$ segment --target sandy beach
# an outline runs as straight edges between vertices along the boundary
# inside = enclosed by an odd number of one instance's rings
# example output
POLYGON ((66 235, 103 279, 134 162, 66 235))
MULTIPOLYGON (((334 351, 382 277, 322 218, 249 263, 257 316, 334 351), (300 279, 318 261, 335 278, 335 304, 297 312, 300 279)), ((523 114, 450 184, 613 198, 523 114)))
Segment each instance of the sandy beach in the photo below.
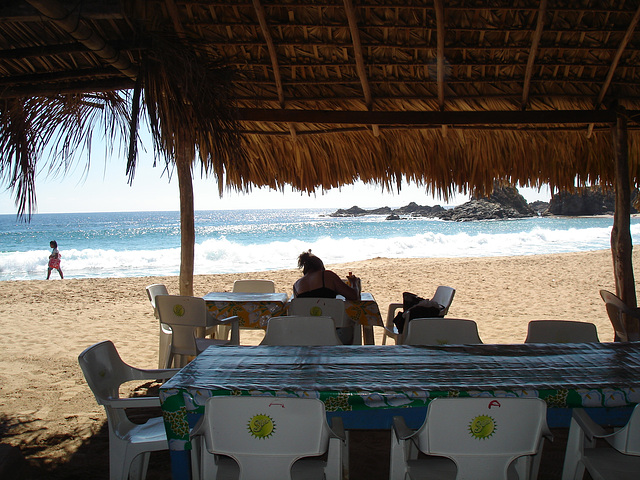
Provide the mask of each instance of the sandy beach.
MULTIPOLYGON (((17 446, 41 478, 108 478, 108 461, 104 429, 105 415, 85 383, 77 363, 77 356, 85 347, 106 339, 112 339, 125 362, 141 368, 157 368, 158 326, 144 288, 151 283, 166 283, 170 293, 178 293, 178 277, 155 277, 51 280, 0 282, 0 350, 0 406, 2 443, 17 446), (63 467, 72 462, 77 473, 63 467)), ((373 294, 385 317, 388 303, 401 302, 404 290, 429 298, 438 285, 449 285, 457 289, 448 317, 476 319, 483 343, 520 343, 524 341, 528 322, 535 319, 555 319, 589 321, 596 324, 601 341, 613 341, 613 332, 599 294, 600 289, 615 290, 610 250, 591 252, 514 257, 438 259, 377 259, 327 266, 343 277, 350 271, 362 278, 362 290, 373 294)), ((212 291, 228 291, 238 278, 265 278, 275 281, 277 291, 291 292, 291 285, 301 275, 297 269, 255 273, 195 276, 194 294, 200 296, 212 291)), ((243 331, 242 343, 258 343, 261 333, 243 331)), ((640 254, 636 250, 633 263, 640 264, 640 254)), ((376 328, 376 344, 380 343, 381 331, 376 328)))

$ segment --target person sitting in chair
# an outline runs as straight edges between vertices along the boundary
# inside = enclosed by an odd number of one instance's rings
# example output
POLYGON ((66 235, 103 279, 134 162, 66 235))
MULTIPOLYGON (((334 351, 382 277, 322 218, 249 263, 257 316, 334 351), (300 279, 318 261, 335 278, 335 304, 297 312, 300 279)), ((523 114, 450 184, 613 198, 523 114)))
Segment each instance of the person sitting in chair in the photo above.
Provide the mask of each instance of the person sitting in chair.
MULTIPOLYGON (((348 300, 360 300, 359 292, 345 283, 337 274, 330 270, 326 270, 321 259, 315 255, 310 250, 301 254, 298 259, 298 267, 302 270, 303 276, 296 281, 293 287, 294 296, 299 297, 330 298, 336 298, 337 295, 341 295, 348 300)), ((356 285, 358 278, 352 275, 347 277, 352 285, 356 285)))
MULTIPOLYGON (((303 277, 296 281, 293 287, 294 296, 302 298, 336 298, 339 294, 348 300, 360 300, 360 294, 358 290, 346 284, 337 274, 330 270, 326 270, 321 259, 313 254, 310 250, 301 254, 298 259, 298 266, 303 272, 303 277)), ((354 326, 347 327, 339 327, 335 330, 343 344, 353 344, 354 326)), ((347 276, 351 285, 355 285, 359 283, 359 279, 352 275, 347 276)))

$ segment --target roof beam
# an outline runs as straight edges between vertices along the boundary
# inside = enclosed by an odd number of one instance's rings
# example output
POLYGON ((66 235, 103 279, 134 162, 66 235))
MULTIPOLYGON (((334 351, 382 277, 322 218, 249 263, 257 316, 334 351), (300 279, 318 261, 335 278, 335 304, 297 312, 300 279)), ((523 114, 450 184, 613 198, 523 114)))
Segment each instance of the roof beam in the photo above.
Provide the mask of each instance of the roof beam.
POLYGON ((97 78, 102 79, 117 77, 121 77, 121 74, 116 70, 110 67, 98 67, 94 68, 79 69, 71 71, 61 71, 46 73, 31 74, 8 77, 0 77, 0 86, 13 87, 17 87, 21 85, 50 85, 54 83, 63 83, 71 80, 74 81, 83 80, 90 81, 97 78))
MULTIPOLYGON (((434 0, 434 5, 436 20, 436 72, 437 80, 438 106, 441 112, 445 110, 445 96, 444 92, 445 72, 445 35, 444 12, 443 0, 434 0)), ((442 124, 442 130, 443 136, 447 136, 447 125, 442 124)))
POLYGON ((128 78, 122 77, 97 81, 92 79, 73 82, 50 84, 43 84, 36 87, 32 85, 21 87, 8 87, 0 90, 0 99, 34 97, 50 97, 58 95, 79 94, 102 93, 108 91, 113 91, 131 89, 135 87, 135 81, 128 78))
POLYGON ((0 50, 0 60, 11 59, 21 59, 33 57, 41 57, 80 53, 85 53, 89 50, 77 43, 68 43, 52 46, 43 46, 19 48, 0 50))
POLYGON ((440 110, 444 111, 444 102, 445 54, 444 50, 445 40, 444 9, 442 0, 435 0, 434 5, 436 18, 437 34, 436 60, 437 74, 438 105, 440 110))
MULTIPOLYGON (((94 20, 115 20, 122 19, 123 15, 118 2, 99 0, 84 0, 81 6, 83 18, 88 18, 94 20)), ((3 22, 39 22, 43 21, 42 14, 22 2, 13 0, 15 1, 7 1, 0 5, 0 16, 3 22)), ((75 7, 78 8, 78 2, 74 2, 75 7)))
POLYGON ((536 28, 533 35, 531 49, 530 49, 526 67, 523 88, 521 107, 524 111, 529 101, 529 96, 531 81, 533 74, 534 65, 538 52, 540 40, 543 32, 547 6, 547 0, 541 0, 540 3, 537 15, 537 19, 536 28))
POLYGON ((427 126, 440 125, 520 125, 533 124, 537 125, 568 124, 575 124, 582 125, 591 123, 604 124, 612 124, 616 122, 616 112, 607 110, 575 110, 525 111, 444 111, 344 111, 322 110, 286 110, 239 108, 238 113, 238 120, 243 121, 270 122, 282 122, 357 125, 423 125, 427 126))
POLYGON ((138 74, 138 68, 131 63, 129 59, 111 46, 98 34, 85 23, 80 16, 71 13, 62 5, 56 0, 25 0, 56 25, 90 50, 96 55, 131 79, 136 79, 138 74))
POLYGON ((165 0, 165 4, 170 17, 177 35, 181 40, 185 40, 185 31, 181 21, 178 9, 176 4, 174 0, 165 0))
MULTIPOLYGON (((640 19, 640 5, 636 11, 617 49, 604 82, 595 103, 595 108, 600 108, 607 92, 613 79, 613 76, 621 58, 629 42, 640 19)), ((589 124, 587 134, 589 138, 591 136, 593 129, 593 124, 589 124)))
POLYGON ((640 19, 640 5, 635 13, 615 54, 603 85, 596 101, 596 107, 600 107, 613 78, 613 76, 622 56, 622 55, 628 44, 640 19))
MULTIPOLYGON (((355 9, 351 0, 344 0, 344 5, 353 45, 356 65, 356 69, 363 91, 366 106, 369 111, 373 110, 373 99, 366 71, 363 52, 355 9)), ((380 134, 379 130, 376 125, 373 125, 373 132, 376 137, 380 134)))
MULTIPOLYGON (((270 59, 277 91, 279 103, 281 108, 285 109, 285 98, 283 84, 275 45, 267 22, 265 9, 259 0, 252 0, 255 12, 257 16, 261 31, 266 43, 270 59)), ((289 129, 294 140, 296 136, 295 126, 290 124, 289 129)))

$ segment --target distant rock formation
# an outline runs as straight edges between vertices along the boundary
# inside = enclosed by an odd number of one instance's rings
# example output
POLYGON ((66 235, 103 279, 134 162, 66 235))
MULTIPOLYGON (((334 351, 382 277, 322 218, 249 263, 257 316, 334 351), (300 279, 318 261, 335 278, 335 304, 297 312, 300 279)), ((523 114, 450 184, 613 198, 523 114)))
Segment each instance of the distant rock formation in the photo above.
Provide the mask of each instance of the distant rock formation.
POLYGON ((538 214, 529 206, 527 202, 514 186, 497 186, 489 197, 484 197, 476 199, 472 199, 464 204, 442 213, 439 217, 444 220, 461 221, 488 220, 512 218, 521 218, 537 216, 538 214))
MULTIPOLYGON (((604 192, 600 186, 577 189, 574 193, 564 192, 560 192, 554 195, 550 201, 548 209, 544 214, 549 215, 576 216, 602 215, 613 214, 615 211, 615 191, 610 191, 604 192)), ((637 192, 632 192, 632 205, 631 210, 633 214, 638 212, 633 206, 637 192)))
MULTIPOLYGON (((410 217, 425 217, 453 221, 467 221, 533 217, 541 215, 579 216, 586 215, 613 214, 615 209, 615 197, 613 192, 603 193, 601 187, 588 187, 573 193, 562 192, 554 195, 549 203, 538 201, 528 204, 526 200, 514 186, 495 186, 491 196, 474 199, 452 209, 446 209, 439 205, 431 206, 423 206, 412 202, 405 206, 395 209, 385 207, 369 210, 354 206, 348 209, 340 209, 328 215, 332 217, 352 217, 368 215, 385 215, 386 220, 401 220, 410 217)), ((632 204, 636 202, 637 191, 632 194, 632 204)), ((636 209, 632 207, 632 213, 638 213, 636 209)))
POLYGON ((416 217, 428 217, 432 218, 436 217, 438 218, 441 213, 447 211, 439 205, 431 206, 424 206, 418 205, 414 202, 412 202, 407 205, 399 208, 393 211, 394 214, 399 215, 406 215, 416 217))
POLYGON ((543 214, 548 210, 549 206, 549 202, 539 201, 540 200, 529 203, 529 205, 538 215, 542 215, 543 214))
POLYGON ((328 216, 332 217, 352 217, 368 215, 388 215, 392 213, 392 209, 388 207, 384 207, 372 210, 365 210, 357 206, 354 206, 348 209, 339 209, 328 216))
POLYGON ((382 207, 377 209, 367 210, 354 206, 348 209, 340 209, 328 215, 331 217, 352 217, 368 215, 386 215, 388 220, 395 220, 400 219, 400 215, 407 216, 437 217, 439 213, 445 211, 445 209, 439 205, 433 206, 434 207, 417 205, 414 201, 407 205, 393 210, 389 207, 382 207), (399 218, 394 218, 395 215, 399 218))

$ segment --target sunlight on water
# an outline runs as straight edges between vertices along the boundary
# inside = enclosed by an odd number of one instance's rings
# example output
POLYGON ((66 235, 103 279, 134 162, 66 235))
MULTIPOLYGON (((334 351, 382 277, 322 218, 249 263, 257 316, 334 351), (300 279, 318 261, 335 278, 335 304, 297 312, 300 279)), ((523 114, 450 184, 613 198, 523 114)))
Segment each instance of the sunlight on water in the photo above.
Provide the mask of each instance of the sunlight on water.
MULTIPOLYGON (((195 274, 240 272, 295 268, 298 254, 310 248, 328 264, 382 257, 402 258, 417 257, 472 257, 539 254, 608 249, 612 222, 611 217, 577 218, 557 218, 553 217, 460 223, 421 218, 408 218, 397 221, 387 221, 384 216, 333 218, 320 209, 319 210, 219 211, 196 212, 195 274)), ((30 224, 20 223, 11 215, 0 215, 0 280, 45 278, 49 240, 57 239, 62 257, 62 266, 66 278, 178 275, 180 258, 180 229, 178 212, 135 212, 129 213, 56 214, 34 216, 30 224)), ((640 234, 640 219, 632 218, 632 234, 636 239, 640 234)))

